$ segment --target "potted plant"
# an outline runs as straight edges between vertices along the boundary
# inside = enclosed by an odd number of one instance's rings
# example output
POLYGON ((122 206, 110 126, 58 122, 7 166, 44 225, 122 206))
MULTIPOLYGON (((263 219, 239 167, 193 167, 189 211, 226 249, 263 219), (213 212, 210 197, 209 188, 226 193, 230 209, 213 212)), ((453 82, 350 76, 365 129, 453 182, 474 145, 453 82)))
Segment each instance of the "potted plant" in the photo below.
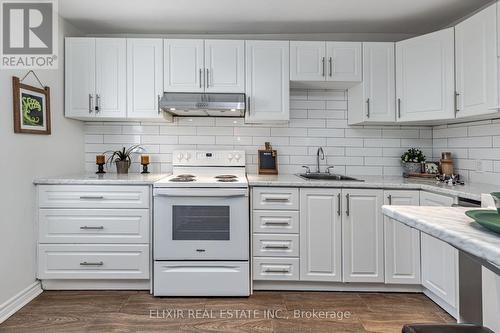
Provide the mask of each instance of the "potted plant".
POLYGON ((426 162, 426 157, 420 149, 411 148, 401 156, 401 158, 403 169, 403 175, 407 175, 413 173, 422 173, 422 163, 426 162))
POLYGON ((139 145, 135 145, 126 149, 124 146, 121 150, 113 151, 107 151, 103 153, 105 154, 109 153, 111 154, 107 161, 107 164, 110 165, 114 162, 116 164, 117 174, 127 174, 131 164, 131 156, 133 153, 137 153, 145 151, 145 149, 139 145))

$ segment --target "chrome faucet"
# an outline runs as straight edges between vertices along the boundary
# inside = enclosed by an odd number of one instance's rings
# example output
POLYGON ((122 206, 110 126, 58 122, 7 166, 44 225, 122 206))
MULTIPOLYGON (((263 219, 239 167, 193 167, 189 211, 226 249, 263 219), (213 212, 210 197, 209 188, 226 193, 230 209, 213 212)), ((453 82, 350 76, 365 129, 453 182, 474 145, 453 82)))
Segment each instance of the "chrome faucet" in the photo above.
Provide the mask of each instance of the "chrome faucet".
POLYGON ((319 147, 317 151, 317 169, 316 167, 317 173, 320 173, 320 153, 321 155, 321 160, 324 160, 325 158, 324 152, 322 147, 319 147))

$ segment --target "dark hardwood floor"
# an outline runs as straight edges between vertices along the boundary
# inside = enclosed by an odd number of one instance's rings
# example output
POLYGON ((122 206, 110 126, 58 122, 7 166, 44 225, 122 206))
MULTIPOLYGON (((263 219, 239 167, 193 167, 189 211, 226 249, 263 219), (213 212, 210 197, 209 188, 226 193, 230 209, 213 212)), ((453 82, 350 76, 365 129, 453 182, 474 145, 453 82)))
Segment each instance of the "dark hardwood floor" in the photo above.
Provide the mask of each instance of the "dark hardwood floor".
POLYGON ((402 324, 416 322, 432 322, 439 323, 456 321, 425 296, 421 294, 349 293, 339 292, 257 292, 249 298, 156 298, 143 291, 46 291, 10 318, 0 325, 0 332, 285 332, 336 332, 401 332, 402 324), (280 318, 269 318, 274 315, 280 318))

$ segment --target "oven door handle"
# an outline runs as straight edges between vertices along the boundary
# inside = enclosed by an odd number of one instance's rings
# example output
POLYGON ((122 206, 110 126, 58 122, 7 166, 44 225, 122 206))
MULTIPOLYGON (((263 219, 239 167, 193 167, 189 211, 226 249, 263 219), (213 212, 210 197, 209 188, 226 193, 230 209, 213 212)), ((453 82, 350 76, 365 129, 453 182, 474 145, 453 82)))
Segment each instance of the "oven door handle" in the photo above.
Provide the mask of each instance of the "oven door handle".
POLYGON ((154 196, 157 197, 244 197, 248 196, 248 189, 244 188, 154 188, 154 196))

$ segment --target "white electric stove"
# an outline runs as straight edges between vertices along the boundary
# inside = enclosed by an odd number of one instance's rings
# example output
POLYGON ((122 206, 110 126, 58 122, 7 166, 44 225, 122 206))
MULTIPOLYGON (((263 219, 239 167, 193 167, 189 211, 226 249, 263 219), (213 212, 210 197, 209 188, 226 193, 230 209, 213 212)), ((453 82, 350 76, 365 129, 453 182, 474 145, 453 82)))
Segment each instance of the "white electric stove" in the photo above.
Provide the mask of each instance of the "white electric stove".
POLYGON ((175 151, 173 157, 173 174, 154 184, 154 296, 248 296, 250 292, 249 257, 249 214, 248 185, 245 169, 245 153, 241 151, 175 151))

